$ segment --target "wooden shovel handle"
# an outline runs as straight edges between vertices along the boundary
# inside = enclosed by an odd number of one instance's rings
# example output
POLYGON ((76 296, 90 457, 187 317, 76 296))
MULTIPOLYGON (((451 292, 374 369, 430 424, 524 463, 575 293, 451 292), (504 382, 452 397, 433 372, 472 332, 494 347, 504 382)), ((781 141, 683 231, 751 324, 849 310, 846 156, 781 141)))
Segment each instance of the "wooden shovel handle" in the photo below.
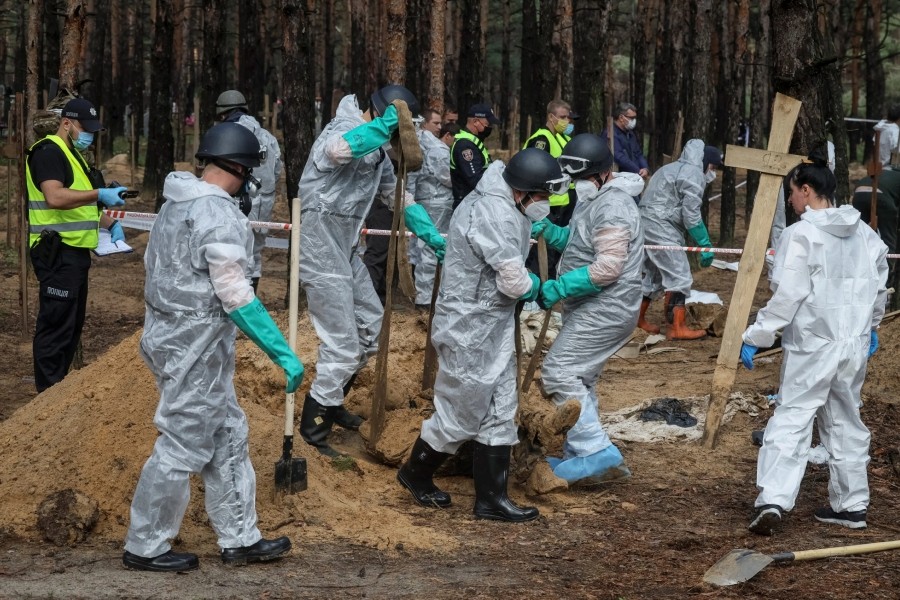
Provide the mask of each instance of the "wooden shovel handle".
POLYGON ((886 542, 881 542, 838 547, 791 552, 774 555, 772 557, 775 562, 797 561, 818 559, 839 556, 863 554, 891 550, 900 549, 900 541, 890 541, 886 542))
MULTIPOLYGON (((537 365, 540 359, 552 311, 552 307, 544 311, 544 320, 531 357, 522 380, 522 389, 523 393, 527 393, 530 388, 537 365)), ((549 270, 547 248, 546 241, 542 233, 538 239, 538 259, 541 283, 547 280, 549 270)))

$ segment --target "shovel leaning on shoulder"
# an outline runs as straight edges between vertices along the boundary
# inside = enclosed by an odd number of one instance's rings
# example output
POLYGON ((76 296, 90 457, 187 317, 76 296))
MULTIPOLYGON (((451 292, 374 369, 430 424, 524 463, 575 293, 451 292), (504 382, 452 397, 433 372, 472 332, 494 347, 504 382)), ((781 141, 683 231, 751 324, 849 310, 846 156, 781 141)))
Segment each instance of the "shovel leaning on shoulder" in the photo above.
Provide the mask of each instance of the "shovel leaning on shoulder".
POLYGON ((900 541, 883 542, 792 552, 786 552, 769 555, 747 549, 734 549, 707 570, 703 577, 704 582, 719 586, 729 586, 748 581, 767 566, 772 563, 784 563, 840 556, 870 553, 889 550, 900 549, 900 541))

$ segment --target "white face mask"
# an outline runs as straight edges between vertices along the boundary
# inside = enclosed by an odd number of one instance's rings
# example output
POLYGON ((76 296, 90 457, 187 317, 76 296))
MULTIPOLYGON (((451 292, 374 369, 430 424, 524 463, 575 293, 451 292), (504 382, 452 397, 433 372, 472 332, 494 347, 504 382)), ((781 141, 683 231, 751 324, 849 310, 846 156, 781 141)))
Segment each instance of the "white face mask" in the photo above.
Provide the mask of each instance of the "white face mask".
POLYGON ((713 170, 714 171, 708 171, 705 175, 705 180, 707 185, 711 184, 716 178, 717 174, 717 172, 713 170))
POLYGON ((636 127, 637 123, 637 119, 635 118, 628 121, 627 126, 626 124, 627 129, 632 130, 636 127))
MULTIPOLYGON (((541 221, 549 215, 550 211, 549 201, 542 201, 534 200, 524 208, 524 214, 533 222, 541 221)), ((529 198, 531 196, 526 196, 523 202, 529 198)))
POLYGON ((593 198, 596 193, 598 188, 592 181, 583 179, 575 180, 575 188, 578 199, 581 200, 587 201, 593 198))

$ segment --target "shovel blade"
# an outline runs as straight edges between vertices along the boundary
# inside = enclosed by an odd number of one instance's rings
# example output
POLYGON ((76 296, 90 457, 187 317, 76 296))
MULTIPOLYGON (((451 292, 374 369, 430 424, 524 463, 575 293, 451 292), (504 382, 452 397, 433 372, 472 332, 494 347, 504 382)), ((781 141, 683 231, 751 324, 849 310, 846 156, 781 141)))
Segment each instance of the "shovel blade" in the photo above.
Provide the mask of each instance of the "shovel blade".
POLYGON ((745 582, 749 580, 773 561, 773 557, 748 549, 734 549, 707 570, 703 577, 704 582, 723 587, 745 582))
POLYGON ((301 457, 294 458, 287 456, 280 459, 275 465, 275 486, 276 492, 290 494, 305 491, 308 485, 307 478, 307 466, 306 459, 301 457))

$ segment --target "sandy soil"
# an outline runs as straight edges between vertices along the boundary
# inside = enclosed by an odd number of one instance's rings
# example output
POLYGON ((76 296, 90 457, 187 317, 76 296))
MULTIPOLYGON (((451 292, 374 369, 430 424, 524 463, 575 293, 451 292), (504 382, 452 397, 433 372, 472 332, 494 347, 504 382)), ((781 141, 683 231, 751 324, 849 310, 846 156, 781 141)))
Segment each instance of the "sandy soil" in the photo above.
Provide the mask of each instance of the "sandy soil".
MULTIPOLYGON (((335 445, 356 459, 337 466, 299 443, 294 452, 309 462, 309 490, 294 496, 274 497, 272 468, 281 451, 283 393, 280 372, 245 338, 238 339, 236 389, 251 424, 251 454, 257 470, 260 525, 266 535, 289 535, 295 544, 290 558, 268 565, 226 570, 217 559, 215 539, 204 514, 202 486, 195 480, 192 501, 175 547, 201 554, 201 571, 178 577, 126 572, 119 561, 135 481, 157 435, 151 423, 157 397, 153 381, 136 350, 143 318, 141 258, 148 234, 128 231, 134 254, 95 259, 84 342, 86 366, 38 397, 33 390, 29 334, 20 335, 16 264, 8 259, 2 265, 0 340, 6 350, 0 358, 0 597, 135 598, 359 598, 691 598, 895 598, 900 578, 900 554, 888 553, 769 567, 745 585, 716 590, 701 583, 702 573, 732 548, 752 548, 767 553, 890 540, 900 534, 900 466, 890 461, 900 444, 900 407, 897 403, 900 321, 885 323, 864 392, 863 416, 872 432, 870 529, 860 532, 815 523, 811 513, 827 501, 827 469, 810 465, 798 502, 779 536, 760 539, 745 530, 753 503, 756 453, 749 432, 764 425, 768 412, 755 417, 740 413, 724 427, 718 449, 708 452, 694 443, 620 444, 634 478, 608 487, 529 497, 518 483, 510 487, 513 498, 539 506, 541 519, 520 526, 476 521, 471 515, 472 483, 464 476, 442 477, 439 483, 454 495, 454 507, 439 512, 417 507, 395 481, 395 471, 368 455, 358 434, 336 433, 335 445), (75 488, 99 502, 102 516, 84 543, 59 548, 41 540, 35 525, 37 505, 51 492, 75 488)), ((609 412, 652 398, 701 396, 708 393, 720 340, 709 338, 701 341, 665 343, 681 351, 610 362, 598 388, 602 411, 609 412)), ((428 404, 418 390, 424 343, 424 317, 403 304, 395 314, 389 366, 393 437, 414 437, 428 404)), ((285 329, 286 253, 267 249, 260 296, 285 329)), ((750 396, 777 389, 780 354, 749 372, 740 368, 734 389, 750 396)), ((696 274, 696 289, 718 292, 727 303, 736 277, 731 271, 706 270, 696 274)), ((302 393, 314 374, 316 338, 305 315, 301 317, 298 348, 308 372, 302 393)), ((347 404, 367 415, 373 381, 373 363, 362 375, 347 404)), ((761 281, 753 306, 759 308, 768 295, 761 281)), ((33 328, 35 281, 31 278, 30 324, 33 328)), ((662 321, 659 303, 650 310, 653 320, 662 321)), ((284 203, 278 205, 276 220, 287 217, 284 203)), ((135 202, 130 209, 144 212, 152 207, 135 202)))

